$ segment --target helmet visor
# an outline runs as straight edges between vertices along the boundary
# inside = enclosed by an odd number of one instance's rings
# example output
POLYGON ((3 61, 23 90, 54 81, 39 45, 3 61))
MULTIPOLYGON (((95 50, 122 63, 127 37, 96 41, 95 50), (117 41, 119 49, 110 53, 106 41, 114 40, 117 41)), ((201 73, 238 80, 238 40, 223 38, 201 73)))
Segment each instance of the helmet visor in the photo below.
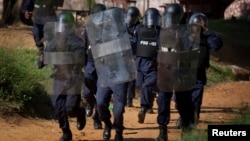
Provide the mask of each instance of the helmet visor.
POLYGON ((163 21, 163 27, 171 27, 171 26, 179 24, 179 16, 177 15, 172 14, 168 13, 167 12, 164 16, 163 21))
POLYGON ((147 15, 145 18, 145 24, 148 26, 159 26, 160 25, 159 20, 159 16, 153 15, 147 15))

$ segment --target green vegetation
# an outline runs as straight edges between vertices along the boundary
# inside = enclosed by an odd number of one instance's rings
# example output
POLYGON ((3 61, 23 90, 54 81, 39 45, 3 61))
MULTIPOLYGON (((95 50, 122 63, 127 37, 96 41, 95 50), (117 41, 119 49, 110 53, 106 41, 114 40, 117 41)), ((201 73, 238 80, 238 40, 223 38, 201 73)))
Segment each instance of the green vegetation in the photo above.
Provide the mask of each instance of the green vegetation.
MULTIPOLYGON (((21 113, 25 113, 33 115, 39 116, 40 108, 49 108, 45 106, 50 104, 50 100, 47 91, 48 86, 44 84, 51 84, 48 79, 49 73, 49 69, 40 70, 36 68, 36 63, 35 65, 36 57, 36 52, 32 50, 3 48, 0 48, 0 95, 1 103, 12 102, 11 107, 21 113), (39 106, 41 105, 46 107, 39 106)), ((4 112, 7 108, 9 112, 9 108, 10 104, 4 105, 8 107, 1 106, 1 108, 4 112)))
MULTIPOLYGON (((224 43, 224 47, 233 45, 237 44, 237 47, 249 47, 250 42, 249 37, 250 37, 250 33, 249 22, 245 21, 230 20, 226 21, 221 19, 219 20, 210 20, 209 23, 209 27, 215 31, 220 37, 222 37, 224 43)), ((234 77, 232 72, 231 69, 225 66, 222 66, 217 63, 213 61, 210 61, 210 67, 208 70, 208 82, 207 86, 210 86, 221 82, 230 81, 234 81, 234 77)), ((240 108, 239 111, 240 114, 236 117, 229 123, 226 124, 236 124, 249 125, 250 123, 250 110, 247 104, 243 103, 240 108)), ((196 130, 194 131, 183 134, 182 140, 187 141, 207 141, 207 130, 196 130)))
POLYGON ((222 37, 225 44, 226 45, 231 45, 229 44, 233 43, 233 45, 239 45, 236 47, 248 47, 249 49, 250 39, 249 41, 250 34, 250 30, 249 26, 250 22, 249 21, 237 20, 227 20, 220 19, 216 20, 209 20, 209 27, 215 31, 216 31, 217 34, 222 37))
POLYGON ((221 82, 232 81, 234 80, 234 76, 231 69, 228 67, 219 65, 219 64, 211 60, 210 62, 210 66, 208 70, 207 71, 207 75, 208 79, 207 82, 207 86, 210 86, 221 82))

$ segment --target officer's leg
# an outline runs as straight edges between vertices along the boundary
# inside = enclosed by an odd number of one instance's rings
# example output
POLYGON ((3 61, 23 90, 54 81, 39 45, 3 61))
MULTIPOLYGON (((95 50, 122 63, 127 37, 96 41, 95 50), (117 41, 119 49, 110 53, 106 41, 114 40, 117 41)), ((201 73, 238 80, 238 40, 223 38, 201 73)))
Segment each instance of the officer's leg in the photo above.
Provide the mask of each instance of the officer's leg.
MULTIPOLYGON (((181 129, 182 124, 181 117, 178 117, 177 121, 176 122, 176 127, 179 129, 181 129)), ((178 110, 177 108, 176 95, 177 94, 173 94, 173 98, 175 105, 175 109, 178 110)))
POLYGON ((67 96, 66 95, 54 94, 53 94, 51 98, 52 102, 52 104, 54 108, 55 115, 58 120, 59 124, 59 126, 62 130, 63 134, 61 138, 59 139, 62 140, 72 140, 72 132, 71 132, 68 120, 68 117, 65 111, 66 111, 66 107, 65 105, 67 96))
POLYGON ((153 108, 154 102, 156 95, 155 91, 154 93, 153 91, 153 95, 150 100, 150 105, 148 110, 147 108, 147 113, 152 114, 154 113, 153 108))
POLYGON ((157 76, 156 71, 152 71, 148 73, 145 73, 143 78, 144 80, 142 85, 141 94, 141 110, 138 115, 138 122, 140 123, 144 123, 146 113, 147 109, 151 108, 150 107, 151 100, 153 99, 154 95, 153 91, 155 88, 156 82, 156 78, 157 76))
POLYGON ((85 78, 85 81, 84 90, 82 94, 83 98, 85 99, 87 103, 86 110, 86 114, 89 118, 93 113, 93 111, 95 104, 96 106, 96 100, 95 96, 96 90, 96 82, 93 82, 95 81, 88 78, 85 78))
POLYGON ((34 24, 32 30, 33 35, 36 46, 38 49, 38 55, 39 55, 37 64, 39 69, 44 67, 44 45, 42 39, 43 41, 43 29, 44 25, 38 24, 34 24))
POLYGON ((77 128, 78 130, 82 130, 85 126, 86 124, 85 109, 82 107, 80 107, 81 97, 80 93, 78 94, 71 94, 67 95, 66 108, 67 115, 70 117, 76 117, 77 119, 77 128))
POLYGON ((192 99, 194 106, 195 113, 196 117, 197 118, 195 122, 196 122, 197 125, 198 120, 199 120, 201 108, 202 102, 203 97, 204 87, 202 83, 197 83, 194 87, 192 91, 192 99))
POLYGON ((103 139, 105 140, 109 140, 111 135, 112 123, 110 119, 111 118, 111 114, 109 108, 108 110, 110 100, 111 100, 112 91, 111 90, 109 87, 105 88, 104 88, 99 85, 97 85, 96 101, 97 105, 96 105, 100 119, 105 123, 105 126, 103 134, 103 139))
POLYGON ((185 131, 191 129, 190 127, 194 127, 192 125, 194 122, 194 109, 192 101, 192 99, 191 95, 192 95, 191 91, 186 91, 182 92, 176 92, 176 98, 177 108, 179 112, 181 118, 182 124, 182 130, 185 131))
POLYGON ((123 124, 124 120, 123 120, 124 118, 123 113, 125 112, 126 98, 127 89, 128 83, 124 83, 122 84, 116 85, 113 87, 112 88, 113 92, 114 106, 113 114, 114 112, 114 118, 113 127, 116 131, 115 140, 123 140, 123 136, 122 135, 124 128, 123 124))
POLYGON ((157 141, 159 141, 168 140, 167 131, 167 125, 169 124, 170 120, 170 108, 171 100, 173 93, 171 92, 163 92, 159 91, 158 94, 157 102, 158 106, 158 111, 157 122, 159 125, 159 136, 157 137, 157 141))
POLYGON ((132 81, 131 80, 128 84, 127 97, 127 106, 129 107, 133 107, 133 99, 135 96, 135 80, 132 81))

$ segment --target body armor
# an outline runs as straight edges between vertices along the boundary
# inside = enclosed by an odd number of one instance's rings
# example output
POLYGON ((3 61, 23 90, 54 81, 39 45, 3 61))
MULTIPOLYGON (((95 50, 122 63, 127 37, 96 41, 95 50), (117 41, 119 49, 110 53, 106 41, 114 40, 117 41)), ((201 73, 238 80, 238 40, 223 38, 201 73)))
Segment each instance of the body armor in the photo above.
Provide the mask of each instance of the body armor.
POLYGON ((156 56, 157 54, 158 46, 158 42, 159 30, 157 30, 154 28, 141 28, 138 33, 138 38, 136 54, 137 56, 146 57, 150 57, 152 58, 156 56))

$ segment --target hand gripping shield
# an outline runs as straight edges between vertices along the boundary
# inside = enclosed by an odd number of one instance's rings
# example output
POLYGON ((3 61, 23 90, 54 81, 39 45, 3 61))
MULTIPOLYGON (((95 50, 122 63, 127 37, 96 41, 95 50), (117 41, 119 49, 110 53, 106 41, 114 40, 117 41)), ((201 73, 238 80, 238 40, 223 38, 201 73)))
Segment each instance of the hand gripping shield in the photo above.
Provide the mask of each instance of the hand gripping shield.
POLYGON ((85 50, 84 46, 83 41, 74 31, 75 28, 78 28, 75 26, 70 28, 65 25, 61 23, 55 22, 48 22, 44 27, 44 40, 45 44, 44 59, 44 63, 53 65, 52 73, 51 78, 55 79, 54 90, 59 94, 68 94, 66 95, 75 94, 79 94, 84 83, 84 76, 83 69, 85 61, 85 50))
POLYGON ((98 81, 102 87, 106 87, 134 80, 136 77, 137 72, 133 56, 128 33, 125 25, 123 11, 119 8, 113 8, 105 11, 93 14, 88 17, 86 24, 87 32, 91 46, 91 49, 93 56, 98 77, 98 81))
POLYGON ((191 32, 191 26, 184 25, 180 25, 174 27, 162 28, 160 35, 160 49, 158 52, 158 57, 157 59, 158 63, 157 84, 158 88, 162 91, 184 91, 192 89, 196 81, 197 70, 199 53, 199 36, 200 36, 199 32, 191 32))

